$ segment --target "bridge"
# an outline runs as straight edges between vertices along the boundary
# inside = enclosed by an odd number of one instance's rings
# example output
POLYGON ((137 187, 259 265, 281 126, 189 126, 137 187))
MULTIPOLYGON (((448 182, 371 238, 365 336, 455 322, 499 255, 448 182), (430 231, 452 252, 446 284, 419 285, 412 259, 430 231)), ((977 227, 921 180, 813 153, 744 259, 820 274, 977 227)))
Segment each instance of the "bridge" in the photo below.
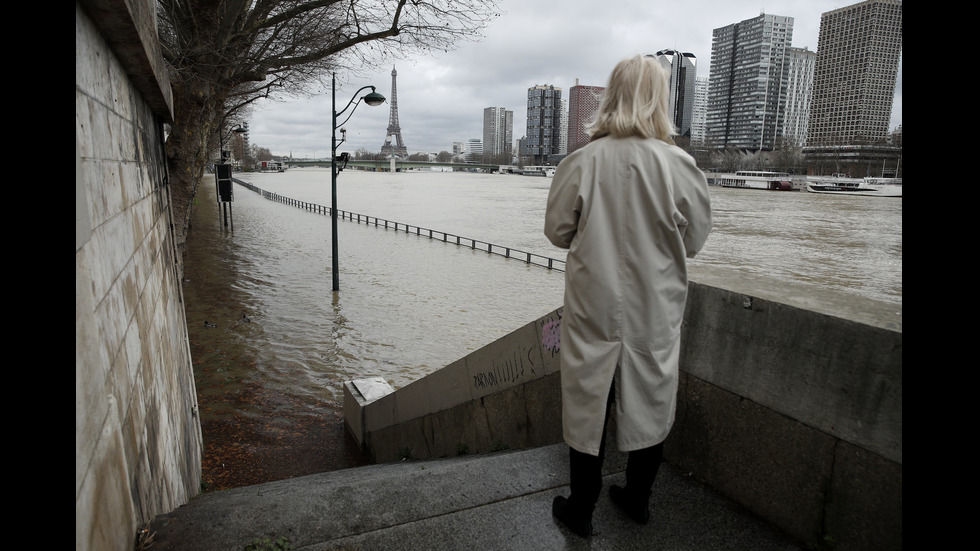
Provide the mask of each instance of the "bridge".
MULTIPOLYGON (((417 170, 422 171, 464 171, 487 172, 498 172, 502 169, 512 171, 517 168, 509 165, 485 164, 458 162, 452 162, 446 163, 395 159, 395 171, 417 170)), ((391 159, 368 160, 358 160, 352 159, 347 162, 346 169, 350 169, 383 172, 391 170, 392 163, 391 159)), ((330 163, 322 159, 315 160, 297 160, 285 161, 286 167, 329 167, 330 163)))

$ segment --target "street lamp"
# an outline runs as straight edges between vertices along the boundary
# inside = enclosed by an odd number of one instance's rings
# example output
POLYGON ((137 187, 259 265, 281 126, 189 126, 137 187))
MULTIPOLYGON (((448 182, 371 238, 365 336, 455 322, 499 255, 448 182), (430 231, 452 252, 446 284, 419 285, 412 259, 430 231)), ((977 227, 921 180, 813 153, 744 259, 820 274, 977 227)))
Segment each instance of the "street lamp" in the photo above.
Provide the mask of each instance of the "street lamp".
POLYGON ((337 184, 338 167, 337 162, 337 147, 346 140, 346 130, 342 129, 343 138, 339 143, 335 135, 338 127, 337 118, 350 108, 351 112, 341 124, 342 125, 348 121, 361 100, 371 106, 378 106, 387 100, 384 96, 376 92, 374 86, 365 86, 356 91, 345 108, 339 112, 336 109, 336 84, 335 73, 332 73, 332 137, 331 158, 332 180, 332 204, 331 208, 332 230, 332 261, 333 291, 339 291, 338 233, 337 184), (358 94, 367 88, 371 88, 371 92, 358 99, 358 94))
MULTIPOLYGON (((227 219, 232 193, 232 187, 231 182, 232 176, 231 165, 226 162, 230 160, 230 152, 224 149, 225 143, 231 134, 226 135, 224 131, 226 119, 230 113, 226 113, 222 118, 219 127, 219 159, 215 166, 216 186, 216 201, 220 212, 224 210, 225 227, 228 225, 227 219)), ((245 125, 239 124, 231 131, 237 134, 244 134, 248 132, 247 123, 245 125)))
POLYGON ((237 134, 243 134, 248 132, 247 124, 243 126, 241 123, 237 123, 235 127, 227 135, 224 131, 225 127, 225 120, 228 115, 226 114, 222 119, 219 129, 219 162, 222 163, 230 157, 230 152, 225 150, 224 147, 225 143, 232 137, 232 133, 237 134))

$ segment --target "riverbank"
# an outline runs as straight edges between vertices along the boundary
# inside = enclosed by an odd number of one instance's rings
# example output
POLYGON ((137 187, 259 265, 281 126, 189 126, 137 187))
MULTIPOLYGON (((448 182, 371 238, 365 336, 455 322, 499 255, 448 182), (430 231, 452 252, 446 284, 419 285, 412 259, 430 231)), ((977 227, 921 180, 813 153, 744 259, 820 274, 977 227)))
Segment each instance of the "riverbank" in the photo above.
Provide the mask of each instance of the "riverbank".
POLYGON ((364 465, 368 463, 344 428, 341 403, 324 400, 311 400, 309 396, 298 396, 279 387, 267 378, 254 375, 277 368, 258 364, 270 361, 257 357, 252 346, 245 345, 262 334, 262 318, 240 299, 244 295, 236 291, 237 275, 230 233, 221 224, 217 207, 206 186, 202 186, 202 191, 192 214, 185 258, 183 290, 203 438, 202 489, 208 491, 240 487, 364 465))

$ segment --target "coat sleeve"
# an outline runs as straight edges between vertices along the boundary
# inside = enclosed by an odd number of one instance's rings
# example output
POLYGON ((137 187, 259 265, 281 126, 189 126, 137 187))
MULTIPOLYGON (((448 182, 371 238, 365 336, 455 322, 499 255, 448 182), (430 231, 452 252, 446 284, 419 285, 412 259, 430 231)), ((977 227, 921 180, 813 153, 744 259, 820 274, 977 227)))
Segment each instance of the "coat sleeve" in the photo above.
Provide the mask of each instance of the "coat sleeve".
POLYGON ((683 229, 683 239, 687 258, 694 257, 703 247, 712 228, 712 218, 707 180, 704 174, 696 165, 695 160, 685 153, 680 156, 679 166, 675 174, 677 186, 674 192, 676 205, 685 222, 683 229))
POLYGON ((567 158, 563 163, 559 165, 553 178, 548 198, 546 210, 544 233, 551 243, 560 248, 568 249, 577 231, 582 202, 579 192, 582 171, 579 165, 571 163, 567 158))

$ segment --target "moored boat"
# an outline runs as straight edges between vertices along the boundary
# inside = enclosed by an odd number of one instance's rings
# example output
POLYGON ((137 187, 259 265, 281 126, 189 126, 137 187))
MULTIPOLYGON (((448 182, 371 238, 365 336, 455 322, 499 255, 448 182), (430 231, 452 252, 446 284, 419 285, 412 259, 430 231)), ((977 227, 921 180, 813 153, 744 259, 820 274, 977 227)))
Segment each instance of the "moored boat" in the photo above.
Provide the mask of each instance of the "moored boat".
POLYGON ((796 190, 793 184, 790 174, 783 172, 761 171, 738 171, 733 174, 723 174, 715 180, 721 187, 728 187, 754 189, 780 191, 792 191, 796 190))
POLYGON ((552 177, 554 176, 556 167, 552 166, 525 166, 523 169, 523 174, 527 176, 539 176, 552 177))
POLYGON ((902 197, 902 178, 880 178, 876 177, 852 178, 842 174, 835 174, 828 177, 808 176, 806 188, 809 193, 863 196, 892 197, 902 197))

